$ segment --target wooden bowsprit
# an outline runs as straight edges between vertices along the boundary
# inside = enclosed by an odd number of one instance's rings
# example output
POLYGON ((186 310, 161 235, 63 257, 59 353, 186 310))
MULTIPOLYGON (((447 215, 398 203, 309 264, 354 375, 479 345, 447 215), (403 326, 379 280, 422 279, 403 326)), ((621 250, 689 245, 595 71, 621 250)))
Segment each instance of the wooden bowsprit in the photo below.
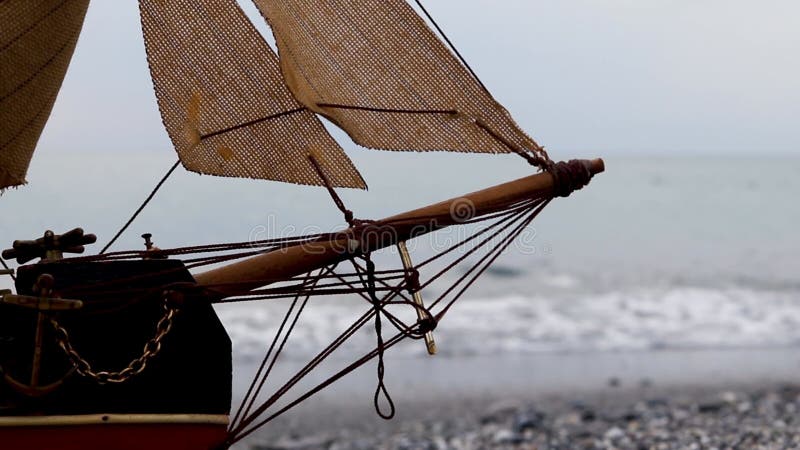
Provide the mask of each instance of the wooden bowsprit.
MULTIPOLYGON (((503 211, 523 201, 568 195, 575 187, 561 185, 566 181, 550 172, 543 172, 383 219, 352 227, 337 234, 332 238, 327 236, 319 240, 288 246, 196 275, 198 285, 206 287, 222 298, 242 294, 266 284, 262 280, 284 280, 349 259, 351 255, 352 241, 358 242, 358 250, 364 253, 395 245, 401 242, 445 227, 461 224, 473 218, 503 211)), ((585 184, 595 175, 604 171, 604 163, 602 159, 565 162, 586 172, 585 184)))

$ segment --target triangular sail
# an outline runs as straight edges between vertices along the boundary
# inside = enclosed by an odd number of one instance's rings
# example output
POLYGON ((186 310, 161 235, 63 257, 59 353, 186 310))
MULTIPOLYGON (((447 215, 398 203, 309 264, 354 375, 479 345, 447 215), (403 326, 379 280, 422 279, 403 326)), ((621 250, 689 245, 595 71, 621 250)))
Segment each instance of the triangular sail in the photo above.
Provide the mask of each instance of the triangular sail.
POLYGON ((24 184, 28 167, 38 140, 50 114, 75 48, 83 23, 89 0, 0 0, 0 108, 0 189, 24 184))
POLYGON ((143 31, 151 74, 164 124, 184 167, 195 172, 224 176, 255 178, 320 186, 325 183, 308 157, 312 153, 333 186, 366 188, 363 179, 348 157, 325 129, 317 117, 294 98, 282 79, 276 55, 249 21, 234 0, 141 0, 139 4, 143 31))
POLYGON ((494 100, 404 0, 254 0, 274 32, 285 78, 294 95, 309 108, 327 117, 350 134, 354 141, 370 148, 425 151, 438 150, 492 153, 533 152, 535 156, 543 156, 543 150, 517 126, 506 110, 494 100))

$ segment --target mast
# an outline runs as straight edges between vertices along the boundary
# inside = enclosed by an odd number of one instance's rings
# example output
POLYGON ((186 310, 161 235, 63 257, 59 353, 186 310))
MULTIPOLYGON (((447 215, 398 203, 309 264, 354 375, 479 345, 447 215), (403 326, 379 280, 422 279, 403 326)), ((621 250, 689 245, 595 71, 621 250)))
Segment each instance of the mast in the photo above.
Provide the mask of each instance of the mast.
MULTIPOLYGON (((195 275, 198 284, 208 288, 214 293, 223 297, 237 295, 265 285, 264 280, 284 280, 348 259, 355 240, 359 251, 366 252, 394 245, 401 241, 439 229, 464 222, 455 211, 461 208, 470 208, 470 217, 476 217, 500 211, 525 200, 554 197, 561 189, 552 173, 543 172, 482 190, 470 193, 421 208, 392 216, 364 225, 352 227, 342 231, 335 238, 300 244, 275 250, 238 262, 195 275)), ((586 172, 586 183, 593 176, 604 171, 604 163, 602 159, 575 161, 560 164, 580 165, 586 172)), ((580 184, 571 189, 581 188, 580 184)))

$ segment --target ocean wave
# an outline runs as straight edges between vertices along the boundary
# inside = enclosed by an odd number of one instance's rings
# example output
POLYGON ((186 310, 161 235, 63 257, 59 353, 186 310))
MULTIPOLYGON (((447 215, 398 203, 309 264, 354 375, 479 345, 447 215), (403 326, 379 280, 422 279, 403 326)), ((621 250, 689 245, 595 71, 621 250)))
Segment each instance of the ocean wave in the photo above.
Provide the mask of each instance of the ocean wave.
MULTIPOLYGON (((784 346, 800 343, 800 298, 797 291, 783 289, 672 287, 637 288, 594 294, 571 293, 559 295, 511 295, 463 299, 452 308, 434 332, 440 353, 445 356, 542 352, 567 352, 712 348, 784 346)), ((322 301, 312 300, 302 315, 282 357, 307 359, 328 344, 370 307, 367 303, 327 297, 322 301)), ((237 358, 251 358, 263 354, 279 327, 288 304, 244 304, 219 307, 218 311, 234 342, 237 358)), ((339 350, 338 354, 351 358, 369 351, 375 344, 374 325, 370 321, 339 350)), ((410 341, 391 351, 409 355, 424 354, 424 344, 410 341)), ((568 276, 556 284, 572 286, 575 282, 568 276)), ((385 336, 396 330, 384 323, 385 336)))

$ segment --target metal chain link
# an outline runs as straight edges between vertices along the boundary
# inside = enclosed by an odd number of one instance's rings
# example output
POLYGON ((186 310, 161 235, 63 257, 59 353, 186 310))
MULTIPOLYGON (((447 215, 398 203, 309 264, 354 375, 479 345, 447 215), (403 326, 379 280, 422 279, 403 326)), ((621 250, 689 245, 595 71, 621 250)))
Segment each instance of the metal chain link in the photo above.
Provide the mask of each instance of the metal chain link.
POLYGON ((156 335, 145 344, 142 355, 129 363, 127 367, 118 372, 98 371, 93 370, 90 363, 80 356, 71 343, 68 332, 53 317, 49 320, 56 332, 56 339, 59 346, 66 354, 79 374, 94 379, 98 384, 122 383, 143 372, 150 360, 160 353, 162 341, 172 329, 174 317, 178 310, 170 306, 166 298, 162 306, 164 313, 156 325, 156 335))

